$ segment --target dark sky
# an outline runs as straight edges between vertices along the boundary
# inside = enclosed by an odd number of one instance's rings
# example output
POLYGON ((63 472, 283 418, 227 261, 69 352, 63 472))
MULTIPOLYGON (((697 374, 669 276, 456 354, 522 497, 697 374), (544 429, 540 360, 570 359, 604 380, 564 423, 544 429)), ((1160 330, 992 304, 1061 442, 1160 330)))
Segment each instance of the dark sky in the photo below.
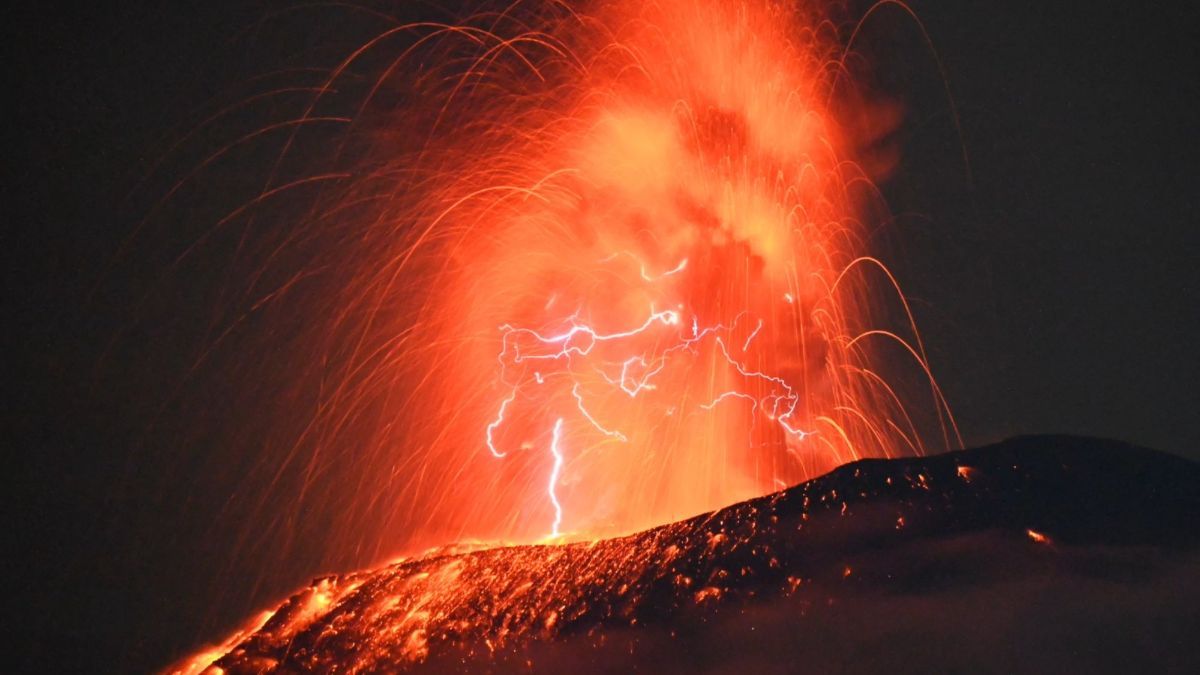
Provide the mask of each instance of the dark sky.
MULTIPOLYGON (((1200 334, 1200 229, 1197 221, 1196 20, 1186 5, 1013 1, 992 3, 914 2, 948 76, 963 135, 956 135, 936 65, 900 17, 878 21, 867 34, 882 57, 894 59, 896 85, 907 105, 903 164, 886 189, 900 224, 888 234, 894 266, 914 300, 933 363, 970 445, 1022 433, 1065 432, 1123 439, 1200 459, 1196 341, 1200 334), (968 182, 961 157, 964 144, 972 171, 968 182)), ((130 325, 129 303, 147 295, 179 242, 196 233, 181 221, 175 240, 142 247, 134 262, 117 255, 162 184, 137 182, 171 143, 198 121, 196 113, 270 67, 264 60, 329 62, 322 39, 341 30, 335 21, 289 41, 287 29, 253 35, 270 3, 168 3, 54 9, 24 2, 6 15, 6 128, 4 266, 6 495, 8 595, 5 620, 29 635, 16 661, 24 667, 76 664, 93 671, 153 668, 250 607, 257 607, 298 581, 283 577, 276 588, 258 588, 223 614, 201 604, 228 542, 192 538, 221 496, 164 506, 163 475, 187 476, 189 460, 173 455, 171 417, 161 422, 162 383, 145 384, 165 357, 139 350, 105 351, 130 325)), ((185 326, 139 328, 141 345, 169 342, 185 326)), ((186 296, 175 304, 182 315, 204 305, 186 296)), ((319 571, 300 567, 291 574, 301 580, 319 571)))

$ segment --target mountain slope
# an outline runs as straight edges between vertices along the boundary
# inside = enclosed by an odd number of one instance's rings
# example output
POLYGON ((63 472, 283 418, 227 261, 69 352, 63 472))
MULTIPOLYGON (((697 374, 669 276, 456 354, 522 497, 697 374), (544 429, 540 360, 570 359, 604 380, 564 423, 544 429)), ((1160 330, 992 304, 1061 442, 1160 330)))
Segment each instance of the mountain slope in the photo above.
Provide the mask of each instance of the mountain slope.
MULTIPOLYGON (((213 662, 227 672, 307 672, 392 670, 419 665, 441 670, 560 668, 678 670, 754 667, 787 671, 803 666, 874 670, 872 655, 942 642, 961 628, 946 613, 986 626, 1012 597, 1064 597, 1050 608, 1025 608, 1033 625, 1067 611, 1077 599, 1085 617, 1090 595, 1123 588, 1150 595, 1111 616, 1118 623, 1168 605, 1187 614, 1182 624, 1152 633, 1150 640, 1184 640, 1197 617, 1196 555, 1200 531, 1200 465, 1168 455, 1109 441, 1043 435, 1020 438, 987 447, 921 458, 859 461, 781 492, 629 536, 596 542, 439 551, 370 571, 319 578, 223 647, 198 657, 191 666, 213 662), (1176 577, 1190 583, 1168 585, 1175 593, 1155 587, 1156 580, 1176 577)), ((887 663, 890 670, 953 665, 955 650, 938 649, 925 656, 887 663)), ((963 667, 995 660, 994 655, 959 653, 963 667)), ((1175 654, 1170 645, 1149 645, 1168 666, 1175 654)), ((1040 651, 1050 668, 1059 655, 1053 645, 1040 651)), ((1122 632, 1120 625, 1097 628, 1076 622, 1082 629, 1122 632)), ((1060 617, 1041 632, 1072 623, 1060 617)))

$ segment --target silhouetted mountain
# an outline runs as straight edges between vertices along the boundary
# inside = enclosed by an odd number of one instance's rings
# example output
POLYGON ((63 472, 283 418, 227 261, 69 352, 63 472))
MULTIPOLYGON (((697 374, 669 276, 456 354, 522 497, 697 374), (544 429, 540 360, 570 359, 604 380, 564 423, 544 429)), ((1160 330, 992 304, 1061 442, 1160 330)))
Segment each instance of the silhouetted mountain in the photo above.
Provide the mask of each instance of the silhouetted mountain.
POLYGON ((437 551, 371 571, 321 577, 224 647, 197 658, 231 672, 309 672, 393 670, 419 666, 442 670, 728 671, 784 672, 829 670, 922 672, 930 668, 998 672, 1068 668, 1120 670, 1130 667, 1191 670, 1199 661, 1188 643, 1199 635, 1200 464, 1116 442, 1060 436, 1038 436, 929 457, 859 461, 787 490, 634 535, 595 542, 437 551))

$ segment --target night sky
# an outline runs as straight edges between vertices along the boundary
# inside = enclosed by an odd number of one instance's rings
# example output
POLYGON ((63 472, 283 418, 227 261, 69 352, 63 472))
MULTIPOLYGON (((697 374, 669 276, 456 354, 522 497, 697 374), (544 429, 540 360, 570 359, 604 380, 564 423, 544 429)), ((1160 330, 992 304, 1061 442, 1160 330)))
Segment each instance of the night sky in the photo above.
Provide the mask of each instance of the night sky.
MULTIPOLYGON (((188 295, 172 298, 173 320, 159 325, 163 300, 154 295, 170 261, 200 230, 204 214, 171 214, 123 248, 145 214, 188 164, 169 164, 146 183, 138 182, 213 103, 236 95, 238 84, 284 63, 328 64, 369 33, 370 20, 325 21, 317 28, 289 18, 265 28, 259 20, 278 3, 233 3, 235 10, 198 2, 55 9, 28 2, 7 11, 4 47, 10 77, 6 121, 4 287, 6 480, 6 624, 25 637, 15 659, 18 669, 62 667, 123 671, 155 668, 324 569, 302 561, 265 587, 233 575, 220 581, 236 599, 211 608, 207 600, 231 543, 205 527, 222 505, 219 480, 178 503, 164 486, 191 481, 203 425, 231 418, 219 405, 183 412, 171 401, 181 388, 206 386, 184 376, 223 278, 221 269, 197 270, 188 295)), ((899 219, 885 235, 887 258, 914 302, 932 364, 970 446, 1019 434, 1062 432, 1122 439, 1200 460, 1196 341, 1200 334, 1200 212, 1197 207, 1196 20, 1185 4, 912 2, 941 58, 963 133, 958 136, 935 60, 898 12, 871 25, 863 40, 883 63, 879 77, 904 100, 903 161, 884 190, 899 219)), ((245 175, 226 178, 234 187, 264 170, 251 161, 245 175)))

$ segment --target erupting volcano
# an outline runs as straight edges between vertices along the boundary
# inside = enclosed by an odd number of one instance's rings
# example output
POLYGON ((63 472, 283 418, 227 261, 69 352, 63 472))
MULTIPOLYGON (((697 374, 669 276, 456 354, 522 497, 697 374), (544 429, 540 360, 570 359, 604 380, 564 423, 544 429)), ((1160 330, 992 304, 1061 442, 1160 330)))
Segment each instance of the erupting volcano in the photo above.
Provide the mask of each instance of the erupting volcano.
POLYGON ((896 280, 867 244, 887 214, 873 181, 888 173, 896 157, 890 137, 901 112, 856 82, 845 36, 815 8, 784 2, 667 2, 514 5, 451 24, 418 23, 390 28, 347 57, 320 86, 301 117, 254 132, 291 134, 263 193, 221 222, 269 219, 273 205, 300 191, 320 189, 310 212, 255 274, 255 281, 278 272, 286 281, 257 304, 300 307, 305 315, 293 380, 297 389, 320 382, 319 402, 274 470, 281 476, 302 466, 300 499, 324 492, 357 536, 369 521, 373 537, 426 542, 468 537, 524 541, 550 535, 594 536, 627 533, 777 490, 860 458, 910 455, 960 446, 952 415, 932 375, 915 323, 896 280), (298 270, 279 270, 289 248, 323 242, 317 258, 298 270), (341 135, 305 135, 323 124, 347 127, 341 135), (372 103, 385 97, 396 102, 381 112, 372 103))
POLYGON ((482 10, 453 23, 422 22, 387 26, 311 87, 302 114, 244 135, 202 164, 268 135, 287 137, 260 194, 217 224, 286 222, 285 235, 254 262, 252 312, 288 317, 290 388, 280 402, 316 401, 276 425, 285 451, 247 470, 254 477, 230 499, 272 516, 244 524, 247 547, 265 521, 303 539, 307 514, 320 514, 322 546, 388 555, 435 545, 435 551, 376 570, 321 578, 218 649, 192 658, 181 670, 366 672, 415 666, 534 666, 530 645, 581 636, 595 649, 620 651, 638 642, 635 627, 705 623, 716 608, 748 607, 755 598, 788 598, 814 606, 848 590, 889 585, 904 567, 879 562, 906 542, 999 529, 1018 533, 1021 546, 1054 546, 1072 536, 1061 495, 1113 496, 1089 490, 1088 460, 1076 452, 922 456, 961 448, 955 417, 937 384, 909 304, 874 242, 890 218, 877 185, 895 169, 902 107, 871 87, 871 68, 854 51, 860 23, 835 19, 816 3, 757 0, 602 0, 584 3, 516 3, 482 10), (1031 515, 1012 500, 1022 489, 1046 508, 1031 515), (294 195, 304 214, 271 215, 294 195))

